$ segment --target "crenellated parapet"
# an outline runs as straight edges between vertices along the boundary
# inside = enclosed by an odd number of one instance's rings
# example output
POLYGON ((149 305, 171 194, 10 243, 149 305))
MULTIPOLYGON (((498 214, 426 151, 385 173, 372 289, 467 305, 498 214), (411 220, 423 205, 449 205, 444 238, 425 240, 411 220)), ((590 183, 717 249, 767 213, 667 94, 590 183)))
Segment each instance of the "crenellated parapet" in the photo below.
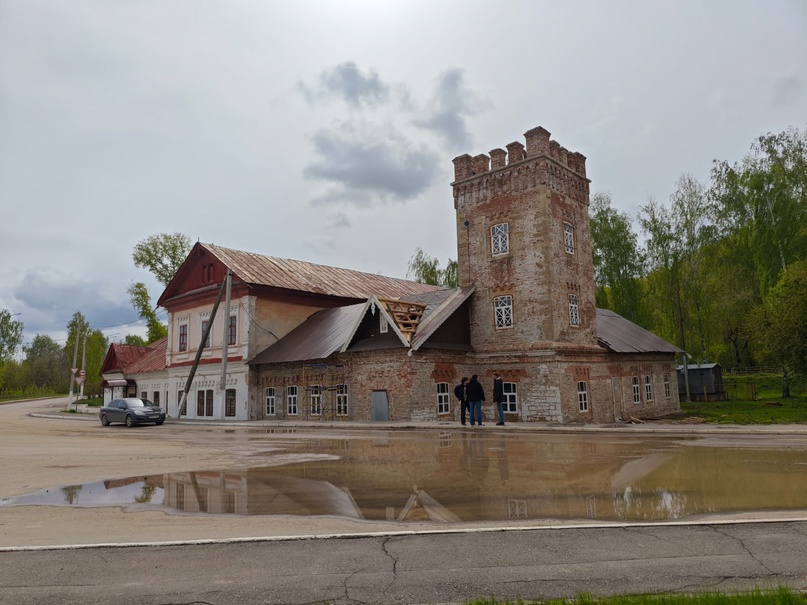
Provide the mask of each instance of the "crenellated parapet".
POLYGON ((453 183, 455 203, 460 196, 483 194, 519 193, 542 185, 582 203, 588 203, 590 181, 586 176, 586 157, 580 153, 569 151, 551 138, 551 133, 539 126, 524 133, 526 146, 519 141, 506 145, 506 150, 498 148, 491 150, 489 154, 470 155, 464 154, 454 158, 455 178, 453 183))

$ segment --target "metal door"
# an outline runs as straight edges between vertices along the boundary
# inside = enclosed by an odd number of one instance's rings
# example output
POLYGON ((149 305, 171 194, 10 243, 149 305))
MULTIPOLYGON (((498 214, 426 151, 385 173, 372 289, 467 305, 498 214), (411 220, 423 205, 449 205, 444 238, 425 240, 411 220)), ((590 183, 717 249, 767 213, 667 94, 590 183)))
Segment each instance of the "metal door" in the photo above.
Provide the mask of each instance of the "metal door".
POLYGON ((372 391, 371 399, 372 407, 371 421, 389 421, 389 405, 387 391, 372 391))

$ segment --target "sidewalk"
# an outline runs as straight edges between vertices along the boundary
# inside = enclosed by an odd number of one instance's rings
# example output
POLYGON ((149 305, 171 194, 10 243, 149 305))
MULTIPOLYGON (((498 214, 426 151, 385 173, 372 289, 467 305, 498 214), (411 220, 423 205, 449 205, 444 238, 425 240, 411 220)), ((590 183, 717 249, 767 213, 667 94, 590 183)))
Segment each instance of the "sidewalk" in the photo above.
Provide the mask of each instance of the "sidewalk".
MULTIPOLYGON (((557 424, 541 422, 509 422, 503 428, 493 423, 479 427, 462 426, 458 421, 397 421, 377 422, 317 420, 257 420, 253 421, 237 420, 230 421, 218 419, 211 420, 179 419, 168 417, 165 424, 259 428, 312 428, 375 430, 420 430, 424 429, 511 432, 604 433, 640 433, 682 435, 721 434, 800 435, 807 435, 807 424, 736 425, 656 420, 646 420, 642 423, 580 424, 557 424)), ((100 408, 78 403, 76 413, 35 412, 30 415, 37 417, 56 418, 83 421, 97 421, 100 408)))

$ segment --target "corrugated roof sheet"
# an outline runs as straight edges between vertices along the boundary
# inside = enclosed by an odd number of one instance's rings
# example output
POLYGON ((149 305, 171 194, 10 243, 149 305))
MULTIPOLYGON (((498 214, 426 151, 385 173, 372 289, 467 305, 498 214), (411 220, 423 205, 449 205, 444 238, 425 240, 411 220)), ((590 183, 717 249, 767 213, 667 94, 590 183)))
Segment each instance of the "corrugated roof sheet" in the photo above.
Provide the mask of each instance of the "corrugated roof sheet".
POLYGON ((597 333, 599 343, 604 347, 616 353, 651 353, 655 352, 674 353, 684 352, 670 343, 610 310, 604 309, 596 309, 597 333))
MULTIPOLYGON (((376 299, 372 297, 364 303, 319 311, 313 314, 300 325, 280 340, 254 357, 249 364, 275 363, 321 359, 345 348, 353 337, 356 329, 370 306, 376 299)), ((417 348, 431 336, 434 332, 473 292, 473 287, 467 288, 445 289, 405 297, 401 300, 427 305, 423 317, 413 339, 413 348, 417 348)), ((404 338, 400 346, 407 346, 404 338)))
POLYGON ((127 366, 125 371, 126 375, 159 371, 166 369, 167 336, 154 342, 146 348, 144 354, 127 366))
POLYGON ((368 298, 371 294, 383 298, 398 298, 409 294, 424 293, 444 289, 439 287, 407 280, 300 261, 267 256, 225 248, 211 244, 199 243, 202 247, 228 267, 246 283, 326 295, 353 298, 368 298))
MULTIPOLYGON (((417 350, 471 295, 474 291, 474 286, 462 288, 457 288, 436 293, 432 293, 421 296, 426 304, 426 310, 415 335, 411 343, 413 350, 417 350)), ((421 302, 411 297, 404 297, 404 301, 421 302)))
POLYGON ((300 325, 249 361, 250 364, 279 363, 297 361, 324 359, 342 348, 353 335, 368 306, 367 302, 358 304, 322 310, 313 314, 300 325))

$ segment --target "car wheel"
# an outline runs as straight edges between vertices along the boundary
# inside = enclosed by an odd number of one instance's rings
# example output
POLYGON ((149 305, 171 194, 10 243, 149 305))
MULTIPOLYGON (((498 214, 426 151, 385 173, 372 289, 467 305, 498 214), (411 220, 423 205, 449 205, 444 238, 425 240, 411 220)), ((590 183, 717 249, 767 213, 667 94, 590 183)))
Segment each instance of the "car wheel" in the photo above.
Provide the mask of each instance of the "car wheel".
POLYGON ((131 428, 132 427, 134 426, 134 421, 132 415, 127 415, 126 418, 125 422, 126 426, 131 428))
POLYGON ((158 426, 159 426, 163 424, 164 422, 164 420, 159 420, 154 423, 158 426))
POLYGON ((109 421, 106 415, 104 414, 102 414, 100 419, 102 426, 109 426, 109 421))

